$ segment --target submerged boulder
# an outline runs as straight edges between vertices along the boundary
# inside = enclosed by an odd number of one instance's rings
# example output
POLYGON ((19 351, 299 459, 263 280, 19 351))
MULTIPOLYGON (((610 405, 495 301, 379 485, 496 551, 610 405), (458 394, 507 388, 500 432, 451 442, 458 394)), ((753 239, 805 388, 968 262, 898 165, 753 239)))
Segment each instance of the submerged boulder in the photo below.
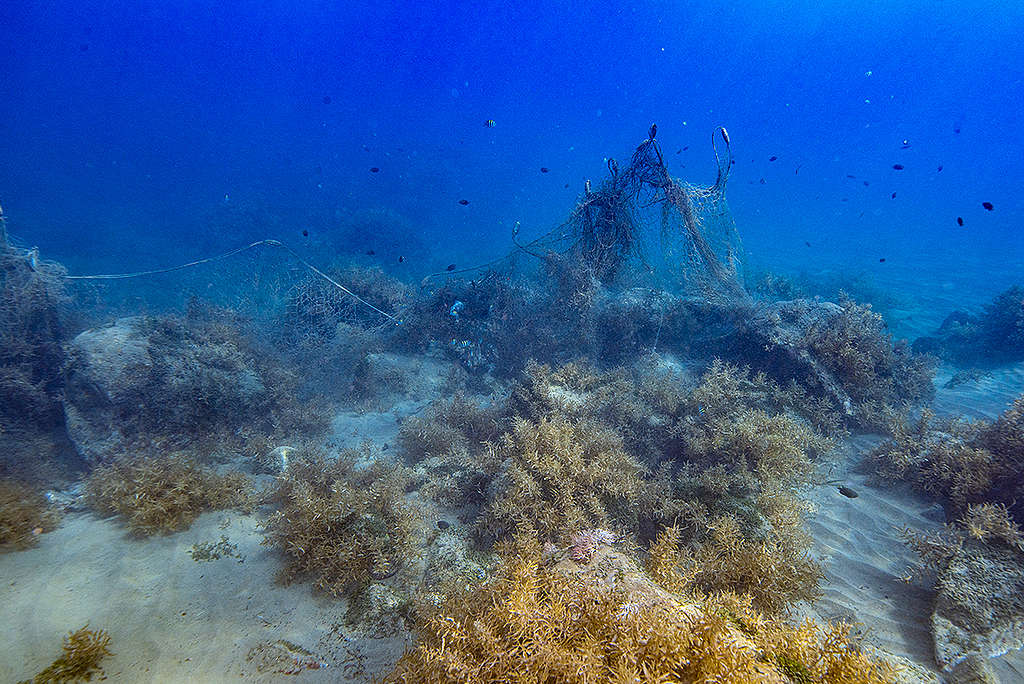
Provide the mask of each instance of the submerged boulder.
POLYGON ((869 414, 873 406, 913 404, 930 399, 934 393, 932 378, 934 371, 930 357, 914 354, 904 343, 892 340, 881 316, 868 307, 844 298, 838 303, 806 299, 752 303, 745 300, 725 303, 697 298, 688 298, 636 288, 617 296, 601 297, 595 307, 601 359, 623 361, 658 349, 689 357, 718 358, 765 373, 783 386, 793 381, 812 395, 826 400, 833 409, 858 420, 869 414))
POLYGON ((932 628, 936 661, 946 671, 951 671, 963 661, 973 657, 990 658, 1024 647, 1024 553, 1007 545, 987 544, 971 540, 965 544, 954 556, 939 578, 937 596, 932 616, 932 628))
POLYGON ((81 333, 69 344, 65 369, 66 386, 64 408, 68 434, 81 455, 92 464, 102 462, 160 438, 170 438, 170 447, 186 443, 195 434, 240 426, 268 401, 268 393, 255 357, 245 349, 238 336, 223 329, 215 332, 189 326, 175 318, 129 317, 81 333))

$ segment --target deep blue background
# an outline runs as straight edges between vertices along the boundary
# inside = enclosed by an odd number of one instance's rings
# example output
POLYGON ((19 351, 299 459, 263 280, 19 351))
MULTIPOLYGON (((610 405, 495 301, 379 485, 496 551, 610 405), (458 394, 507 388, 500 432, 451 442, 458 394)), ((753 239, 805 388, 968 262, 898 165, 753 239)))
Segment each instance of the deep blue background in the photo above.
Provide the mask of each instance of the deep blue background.
POLYGON ((521 220, 526 236, 543 233, 565 218, 586 178, 601 179, 606 155, 625 159, 655 120, 674 174, 697 183, 715 180, 709 137, 719 124, 729 129, 738 161, 728 197, 753 263, 776 268, 838 267, 892 273, 962 291, 965 302, 989 296, 1024 274, 1024 133, 1021 129, 1024 97, 1024 2, 974 2, 515 2, 127 2, 43 3, 9 0, 0 7, 0 197, 14 235, 81 273, 159 265, 264 235, 265 225, 217 232, 207 218, 228 204, 274 215, 273 232, 326 262, 317 240, 360 212, 391 211, 428 241, 434 252, 408 255, 410 277, 445 263, 499 255, 507 249, 510 225, 521 220))

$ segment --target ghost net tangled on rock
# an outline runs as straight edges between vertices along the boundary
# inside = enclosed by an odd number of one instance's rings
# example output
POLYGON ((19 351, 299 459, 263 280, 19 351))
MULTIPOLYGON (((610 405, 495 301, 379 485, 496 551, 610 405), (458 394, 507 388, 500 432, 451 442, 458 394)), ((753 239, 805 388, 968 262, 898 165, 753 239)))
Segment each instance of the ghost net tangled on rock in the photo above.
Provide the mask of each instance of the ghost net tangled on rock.
POLYGON ((711 138, 718 169, 715 185, 702 186, 686 183, 671 176, 656 138, 657 127, 652 125, 648 137, 636 148, 627 167, 622 170, 614 159, 608 159, 609 177, 595 190, 589 182, 567 221, 554 230, 528 243, 516 243, 519 250, 547 260, 558 258, 580 266, 603 284, 638 282, 638 277, 649 276, 662 288, 700 296, 722 303, 745 301, 747 296, 743 288, 740 267, 741 243, 725 199, 725 189, 732 163, 729 136, 723 127, 711 138), (727 150, 724 158, 718 155, 717 141, 720 136, 727 150))

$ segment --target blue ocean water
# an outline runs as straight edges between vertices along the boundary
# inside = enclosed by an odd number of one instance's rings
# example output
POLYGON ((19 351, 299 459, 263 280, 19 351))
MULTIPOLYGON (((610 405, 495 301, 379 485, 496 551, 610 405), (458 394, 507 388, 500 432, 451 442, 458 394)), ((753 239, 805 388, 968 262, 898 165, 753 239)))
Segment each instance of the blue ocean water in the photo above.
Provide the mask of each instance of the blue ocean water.
MULTIPOLYGON (((773 303, 705 315, 698 302, 592 285, 597 268, 552 268, 540 294, 498 271, 461 271, 506 255, 566 222, 588 185, 605 179, 611 157, 624 163, 653 129, 671 175, 700 187, 714 184, 726 129, 735 159, 726 195, 754 297, 759 273, 774 272, 807 289, 792 295, 838 301, 840 287, 884 313, 887 331, 912 339, 928 335, 956 308, 974 312, 1024 278, 1024 3, 965 0, 555 2, 94 0, 76 2, 0 1, 0 223, 13 242, 0 277, 10 295, 0 312, 16 323, 0 347, 0 475, 32 473, 52 504, 71 514, 53 530, 31 523, 26 554, 1 554, 9 629, 4 681, 47 666, 63 630, 93 623, 114 635, 111 681, 221 681, 254 676, 253 654, 265 645, 292 670, 330 668, 322 682, 347 677, 352 659, 390 667, 410 641, 404 627, 387 634, 394 652, 342 625, 348 609, 302 587, 280 588, 272 580, 287 558, 262 546, 267 512, 205 515, 189 530, 144 541, 127 537, 124 521, 88 513, 82 478, 104 461, 150 456, 174 465, 178 444, 267 488, 311 454, 365 444, 364 460, 413 462, 421 490, 398 492, 430 505, 426 546, 450 529, 468 541, 477 510, 493 505, 512 462, 489 448, 522 412, 508 397, 532 352, 554 365, 610 350, 600 384, 620 383, 619 370, 660 381, 671 411, 645 396, 616 429, 635 432, 643 468, 693 466, 680 443, 719 419, 686 385, 718 354, 746 358, 825 395, 817 410, 860 431, 816 471, 808 517, 825 596, 811 607, 824 619, 852 617, 894 652, 935 669, 930 614, 934 590, 904 580, 912 554, 894 529, 937 532, 963 512, 936 502, 977 463, 963 460, 924 494, 875 482, 860 461, 884 436, 879 398, 930 397, 937 415, 993 419, 1022 393, 1024 364, 974 341, 1020 343, 1020 317, 987 327, 971 320, 925 349, 947 353, 936 376, 891 350, 869 315, 854 360, 887 358, 886 372, 853 374, 858 415, 831 385, 845 366, 791 370, 786 362, 809 349, 827 359, 838 309, 825 302, 773 303), (36 259, 59 261, 73 275, 137 272, 203 260, 263 239, 280 240, 290 252, 252 251, 152 278, 68 284, 36 259), (465 455, 486 443, 495 472, 457 463, 458 402, 444 419, 432 401, 457 395, 484 435, 465 433, 465 455), (453 428, 438 438, 464 483, 413 451, 421 428, 453 428), (322 281, 326 271, 375 302, 369 310, 322 281), (201 549, 228 550, 221 566, 197 566, 201 549), (124 317, 170 310, 175 317, 124 317)), ((581 421, 601 394, 548 380, 554 414, 581 421)), ((994 478, 980 467, 978 500, 1005 502, 1021 520, 1019 472, 994 478)), ((438 564, 366 570, 375 583, 458 564, 433 545, 438 564)), ((458 569, 469 579, 489 576, 466 545, 458 569)), ((734 463, 709 461, 701 476, 725 479, 734 463)), ((1024 673, 1019 652, 1006 659, 1005 681, 1024 673)), ((615 538, 597 527, 587 538, 615 538)))
MULTIPOLYGON (((1024 140, 1019 103, 1024 102, 1024 4, 1009 2, 748 2, 520 3, 134 2, 39 3, 13 0, 0 6, 0 22, 9 46, 0 57, 0 197, 14 235, 77 272, 131 270, 194 258, 265 236, 281 239, 326 262, 338 245, 328 237, 354 215, 386 211, 424 242, 398 268, 391 253, 380 254, 385 266, 413 278, 450 262, 471 263, 507 253, 515 221, 525 236, 541 235, 565 219, 588 178, 601 179, 607 157, 626 157, 655 121, 673 173, 696 184, 714 182, 710 136, 721 125, 730 130, 737 161, 728 196, 752 266, 775 270, 842 269, 904 289, 930 284, 969 306, 991 297, 1024 270, 1024 140), (244 207, 249 219, 227 231, 209 220, 226 208, 244 207)), ((375 236, 367 233, 349 245, 356 252, 374 249, 375 236)))

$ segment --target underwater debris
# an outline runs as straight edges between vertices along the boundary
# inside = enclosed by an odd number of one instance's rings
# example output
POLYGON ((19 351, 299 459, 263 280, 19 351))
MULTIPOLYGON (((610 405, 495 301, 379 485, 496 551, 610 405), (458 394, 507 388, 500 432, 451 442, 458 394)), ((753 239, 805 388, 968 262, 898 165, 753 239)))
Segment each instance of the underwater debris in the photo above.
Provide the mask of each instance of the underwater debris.
POLYGON ((88 625, 65 636, 63 643, 63 653, 49 666, 30 680, 26 680, 20 684, 65 684, 70 682, 91 681, 93 676, 98 674, 103 679, 100 663, 106 656, 113 655, 108 648, 111 640, 109 634, 104 630, 89 630, 88 625))
POLYGON ((516 242, 516 250, 502 261, 512 262, 520 254, 532 255, 549 268, 553 262, 568 262, 563 268, 579 269, 602 284, 612 283, 630 263, 649 273, 660 267, 671 282, 709 296, 733 301, 746 299, 738 277, 741 249, 724 196, 732 160, 729 136, 722 127, 711 136, 719 171, 716 181, 710 188, 686 184, 671 177, 665 165, 660 146, 652 134, 657 132, 657 126, 652 124, 647 137, 634 151, 628 166, 621 169, 613 158, 608 161, 609 178, 596 189, 587 179, 584 192, 565 224, 528 243, 516 242), (661 258, 649 262, 643 257, 648 244, 661 250, 661 258), (718 157, 718 133, 726 146, 725 158, 718 157))

